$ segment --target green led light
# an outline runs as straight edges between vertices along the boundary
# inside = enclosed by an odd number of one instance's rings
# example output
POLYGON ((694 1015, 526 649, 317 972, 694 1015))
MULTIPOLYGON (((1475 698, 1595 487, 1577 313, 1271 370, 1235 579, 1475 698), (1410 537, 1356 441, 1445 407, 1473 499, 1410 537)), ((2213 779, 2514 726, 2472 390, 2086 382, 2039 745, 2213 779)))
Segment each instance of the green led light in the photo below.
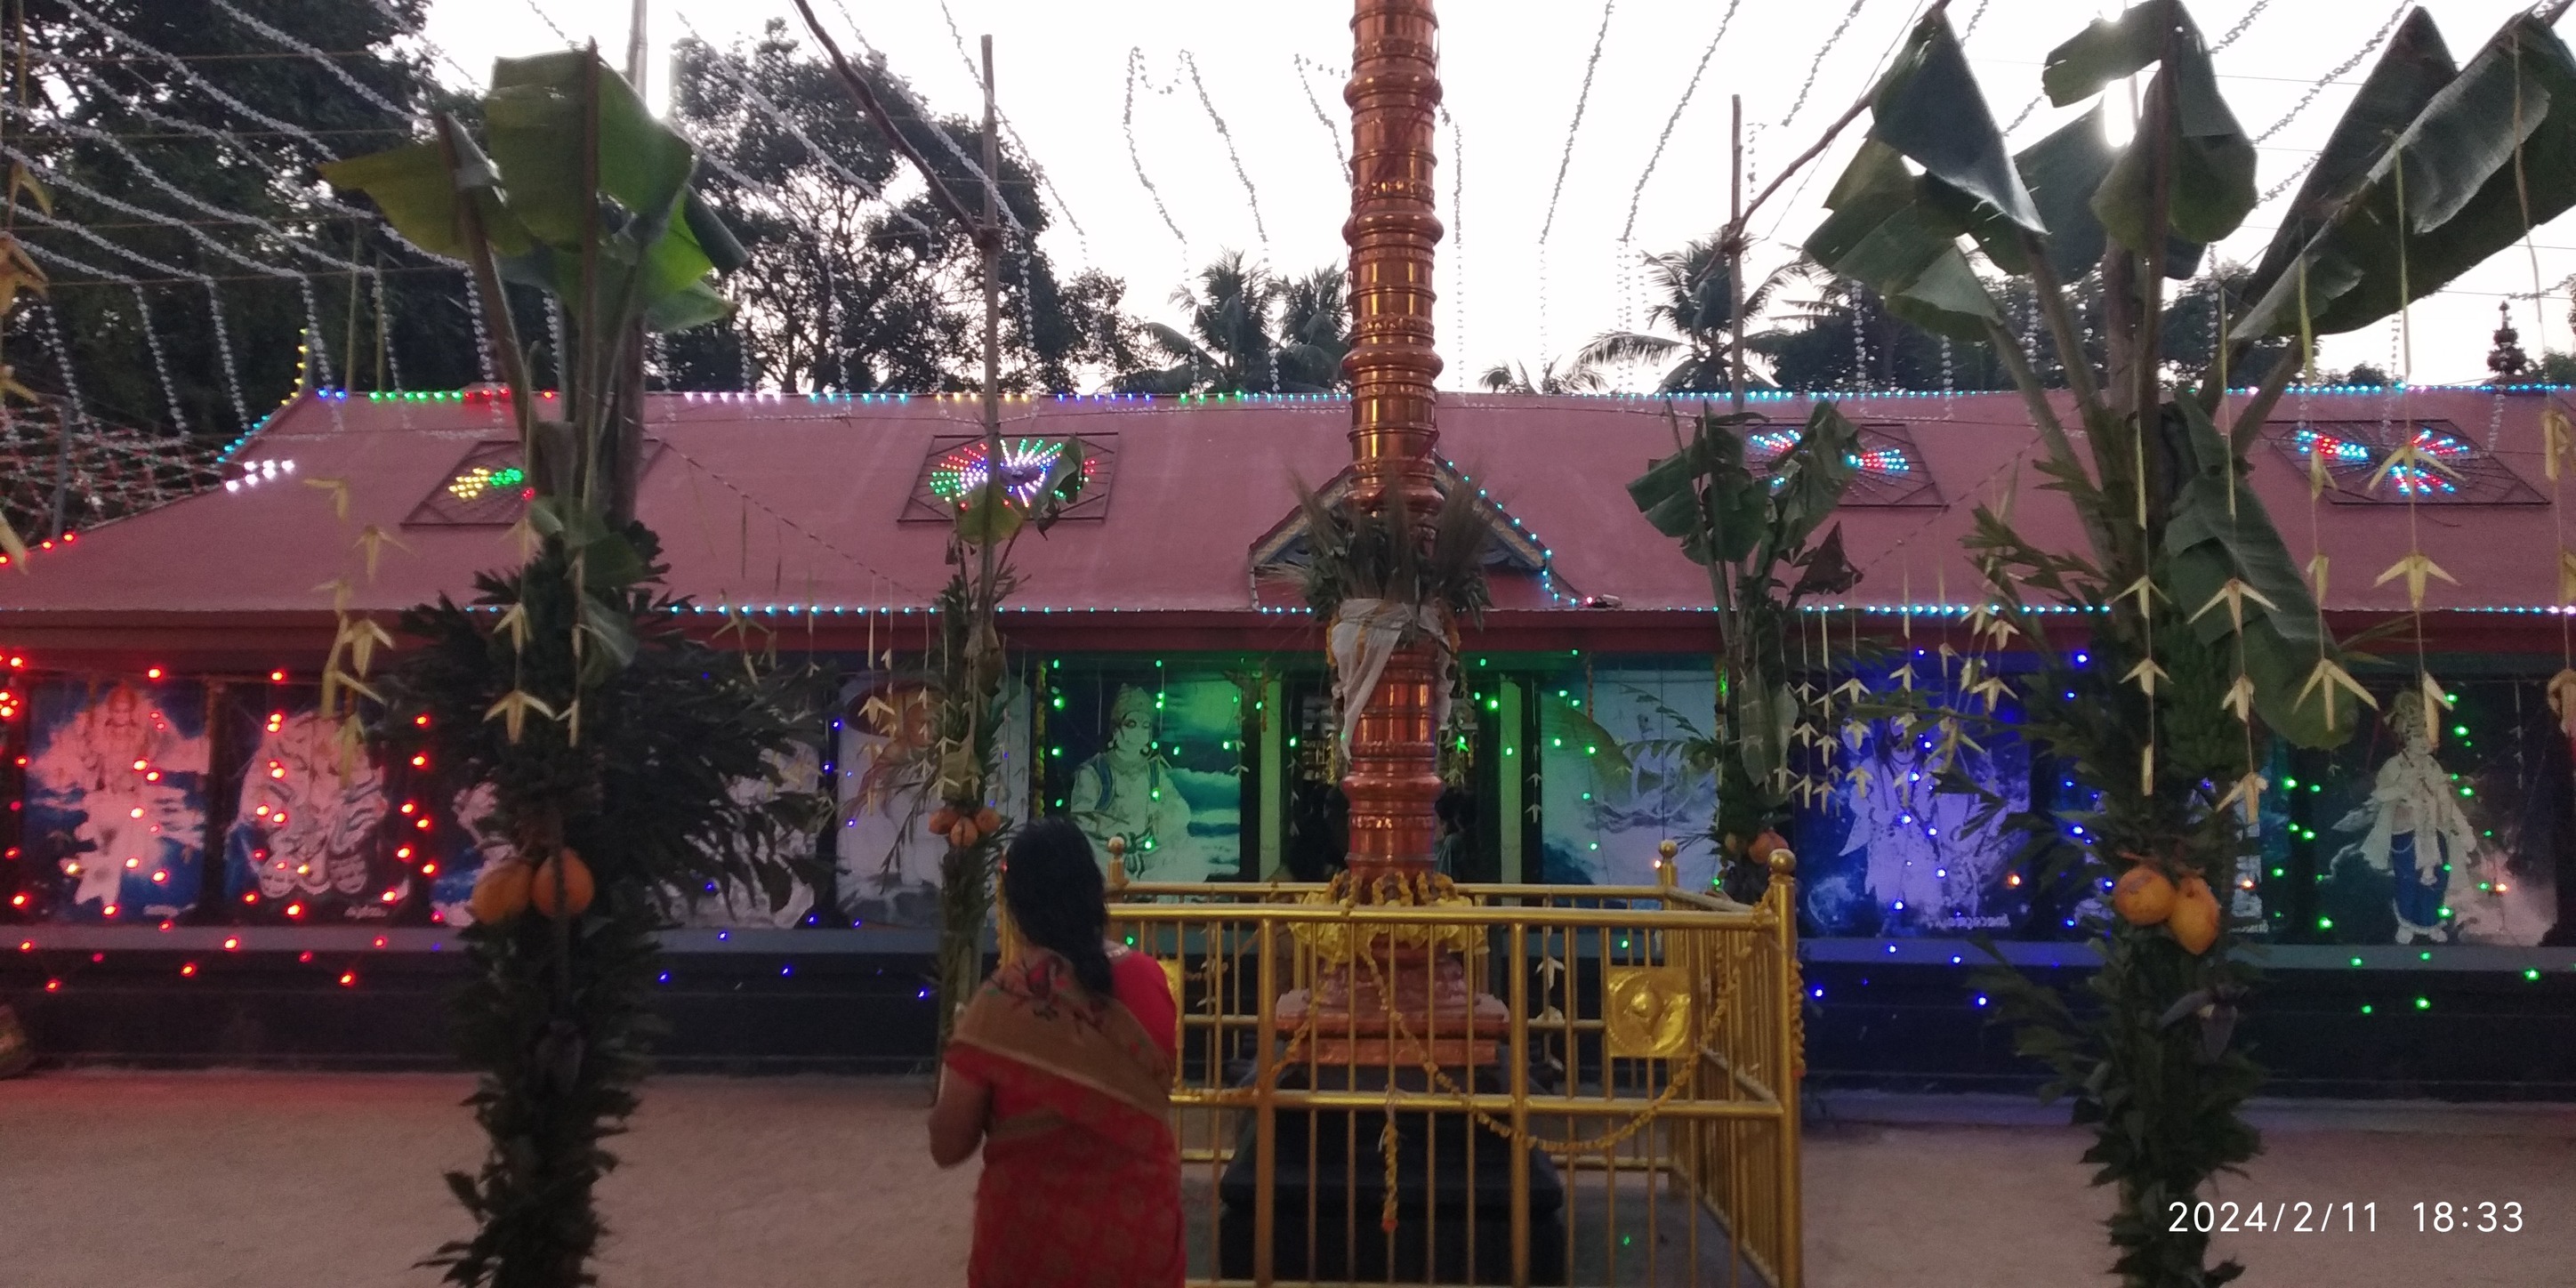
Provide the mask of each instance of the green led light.
POLYGON ((1060 694, 1052 698, 1052 706, 1056 709, 1060 710, 1066 708, 1066 699, 1060 694))
POLYGON ((2369 1004, 2364 1004, 2361 1008, 2361 1013, 2365 1015, 2369 1015, 2374 1013, 2374 1007, 2369 1004))
POLYGON ((2356 968, 2362 967, 2364 963, 2363 958, 2355 956, 2350 959, 2349 965, 2356 968))
POLYGON ((2419 961, 2430 961, 2432 958, 2432 953, 2428 950, 2419 952, 2419 961))
POLYGON ((2473 789, 2464 785, 2459 790, 2459 794, 2463 797, 2470 797, 2474 795, 2473 789))
POLYGON ((1564 745, 1561 737, 1552 737, 1550 746, 1560 748, 1564 745))
POLYGON ((2317 920, 2317 928, 2323 930, 2329 930, 2333 928, 2333 921, 2328 917, 2320 916, 2317 920))
POLYGON ((2285 875, 2285 869, 2279 868, 2273 868, 2270 873, 2274 877, 2281 877, 2285 875))
POLYGON ((2429 998, 2420 996, 2414 1002, 2416 1010, 2429 1010, 2430 1006, 2429 998))
POLYGON ((2322 791, 2322 784, 2311 782, 2307 789, 2313 793, 2317 793, 2322 791))
POLYGON ((1485 702, 1486 709, 1490 711, 1499 711, 1499 698, 1489 698, 1485 702))
POLYGON ((2463 724, 2453 726, 2452 732, 2454 736, 2461 737, 2466 737, 2469 732, 2468 727, 2463 724))
POLYGON ((2282 780, 2282 785, 2285 790, 2296 790, 2299 785, 2296 779, 2292 777, 2285 776, 2282 780))
POLYGON ((2527 968, 2523 973, 2523 977, 2528 981, 2538 981, 2541 977, 2541 972, 2536 968, 2527 968))

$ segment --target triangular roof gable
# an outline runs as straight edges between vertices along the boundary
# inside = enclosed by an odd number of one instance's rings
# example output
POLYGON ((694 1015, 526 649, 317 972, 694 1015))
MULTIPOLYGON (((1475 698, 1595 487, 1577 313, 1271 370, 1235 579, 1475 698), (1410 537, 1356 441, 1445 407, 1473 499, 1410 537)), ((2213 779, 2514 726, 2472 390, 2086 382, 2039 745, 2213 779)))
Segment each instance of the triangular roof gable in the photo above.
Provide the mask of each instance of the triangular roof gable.
MULTIPOLYGON (((1435 485, 1444 498, 1459 488, 1475 488, 1478 512, 1484 517, 1489 535, 1484 557, 1487 567, 1506 569, 1529 576, 1550 599, 1581 599, 1554 573, 1553 554, 1517 518, 1447 459, 1435 455, 1432 462, 1435 485)), ((1251 544, 1247 561, 1258 601, 1263 582, 1288 579, 1302 566, 1308 525, 1302 507, 1294 508, 1251 544)), ((1353 467, 1345 466, 1317 494, 1328 506, 1346 499, 1355 481, 1353 467)))

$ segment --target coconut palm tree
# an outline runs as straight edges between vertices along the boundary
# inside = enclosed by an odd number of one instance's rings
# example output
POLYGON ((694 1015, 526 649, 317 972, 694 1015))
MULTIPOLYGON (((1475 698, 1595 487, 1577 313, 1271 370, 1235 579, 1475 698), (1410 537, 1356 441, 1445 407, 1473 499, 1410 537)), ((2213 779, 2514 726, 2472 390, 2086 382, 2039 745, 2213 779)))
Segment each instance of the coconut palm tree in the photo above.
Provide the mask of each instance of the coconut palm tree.
MULTIPOLYGON (((1673 362, 1656 386, 1659 392, 1722 389, 1731 384, 1726 350, 1735 327, 1728 266, 1714 241, 1692 241, 1679 251, 1647 255, 1645 261, 1657 299, 1647 310, 1648 325, 1677 333, 1682 338, 1637 331, 1605 331, 1576 353, 1576 362, 1605 365, 1628 361, 1673 362)), ((1819 270, 1802 256, 1763 278, 1744 299, 1745 321, 1757 319, 1780 288, 1792 282, 1813 280, 1819 270)))
POLYGON ((1534 381, 1524 365, 1516 362, 1498 362, 1480 374, 1478 382, 1483 389, 1498 393, 1559 395, 1605 392, 1610 386, 1597 358, 1588 357, 1589 348, 1560 365, 1555 359, 1545 363, 1534 381))
POLYGON ((1339 363, 1349 347, 1344 275, 1339 266, 1327 266, 1297 278, 1279 278, 1238 251, 1226 251, 1200 271, 1196 285, 1179 288, 1170 299, 1187 314, 1186 329, 1152 321, 1144 324, 1148 340, 1174 362, 1170 367, 1133 373, 1120 382, 1130 392, 1319 393, 1343 387, 1339 363))

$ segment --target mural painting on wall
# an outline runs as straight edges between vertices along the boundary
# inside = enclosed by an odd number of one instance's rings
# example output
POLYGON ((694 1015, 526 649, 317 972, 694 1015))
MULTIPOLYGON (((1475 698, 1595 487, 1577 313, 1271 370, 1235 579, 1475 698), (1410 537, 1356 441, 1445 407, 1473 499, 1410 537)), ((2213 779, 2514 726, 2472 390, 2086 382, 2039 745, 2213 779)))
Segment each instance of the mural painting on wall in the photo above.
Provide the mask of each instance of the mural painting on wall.
POLYGON ((1716 808, 1715 780, 1685 763, 1684 743, 1703 736, 1714 709, 1714 678, 1704 668, 1611 670, 1564 675, 1537 693, 1543 881, 1565 884, 1652 886, 1661 841, 1676 841, 1677 883, 1705 891, 1717 873, 1708 831, 1716 808))
POLYGON ((398 815, 383 768, 361 747, 344 756, 334 723, 318 716, 316 690, 229 690, 221 700, 227 748, 240 749, 237 786, 227 783, 233 806, 224 838, 224 895, 242 919, 300 921, 328 919, 375 920, 392 916, 415 891, 409 860, 419 847, 409 840, 387 844, 384 828, 398 815))
POLYGON ((157 682, 141 677, 67 677, 39 683, 32 694, 23 849, 34 871, 53 871, 58 880, 34 886, 45 915, 64 920, 129 920, 174 916, 195 904, 200 894, 206 837, 208 748, 203 687, 190 682, 157 682))
POLYGON ((2576 826, 2567 732, 2543 685, 2529 682, 2470 682, 2453 686, 2454 705, 2431 724, 2412 690, 2385 698, 2369 729, 2335 754, 2326 773, 2283 794, 2305 817, 2290 828, 2311 852, 2314 919, 2298 928, 2302 938, 2335 943, 2538 945, 2559 922, 2559 895, 2576 848, 2576 826))
MULTIPOLYGON (((929 830, 928 818, 940 805, 931 789, 935 768, 929 754, 936 739, 937 693, 918 678, 880 673, 859 678, 846 690, 836 752, 840 813, 836 863, 839 912, 854 923, 933 928, 939 924, 940 864, 949 843, 929 830)), ((997 811, 1008 820, 1028 817, 1029 719, 1026 688, 1015 680, 1005 682, 1004 721, 996 742, 1000 762, 987 789, 997 811)))
POLYGON ((1242 799, 1248 759, 1244 746, 1242 689, 1220 674, 1169 674, 1160 666, 1096 671, 1053 667, 1048 675, 1046 787, 1050 810, 1071 817, 1093 843, 1096 858, 1106 867, 1109 839, 1124 838, 1126 867, 1132 880, 1195 883, 1236 878, 1242 871, 1242 799))
MULTIPOLYGON (((660 903, 666 916, 675 924, 688 927, 793 927, 803 922, 814 909, 817 894, 806 872, 816 856, 818 837, 810 832, 786 836, 770 858, 785 860, 797 873, 788 884, 785 901, 773 906, 768 892, 739 880, 728 885, 710 880, 699 890, 663 890, 660 903)), ((773 752, 766 757, 775 777, 737 780, 729 793, 736 805, 753 806, 774 800, 781 794, 819 792, 824 763, 813 747, 799 745, 786 757, 773 752)))
MULTIPOLYGON (((1869 769, 1865 779, 1844 775, 1825 806, 1804 812, 1797 825, 1802 913, 1816 933, 1885 936, 1995 933, 2024 925, 2031 904, 2011 861, 2024 845, 2023 836, 1975 819, 1987 807, 1982 797, 1933 790, 1941 743, 1918 730, 1901 734, 1881 720, 1858 745, 1843 744, 1848 763, 1869 769)), ((1982 750, 1960 749, 1961 766, 1972 780, 2004 801, 1996 820, 2030 809, 2031 768, 2028 750, 2017 738, 1981 731, 1982 750)), ((2065 912, 2068 921, 2081 921, 2083 906, 2065 912)))

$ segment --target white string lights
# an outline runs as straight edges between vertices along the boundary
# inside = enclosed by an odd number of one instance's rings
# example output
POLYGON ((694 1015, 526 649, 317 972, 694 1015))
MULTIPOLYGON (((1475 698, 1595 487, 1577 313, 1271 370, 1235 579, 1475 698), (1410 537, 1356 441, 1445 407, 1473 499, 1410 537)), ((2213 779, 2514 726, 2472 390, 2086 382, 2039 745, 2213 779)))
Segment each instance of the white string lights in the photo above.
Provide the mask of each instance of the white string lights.
POLYGON ((2361 48, 2315 81, 2286 113, 2252 140, 2258 146, 2276 135, 2305 111, 2322 93, 2327 86, 2356 67, 2391 36, 2408 12, 2415 8, 2415 0, 2403 0, 2378 30, 2361 48))
POLYGON ((1679 122, 1693 100, 1696 90, 1729 28, 1742 0, 1729 0, 1714 34, 1704 49, 1683 92, 1662 128, 1647 163, 1634 184, 1620 238, 1623 245, 1631 239, 1644 190, 1655 172, 1679 122))
POLYGON ((1135 90, 1141 79, 1150 91, 1168 96, 1172 87, 1156 87, 1144 76, 1142 47, 1131 46, 1127 57, 1125 93, 1121 119, 1128 154, 1136 177, 1147 193, 1157 213, 1180 247, 1184 273, 1188 271, 1188 239, 1173 219, 1163 200, 1161 193, 1144 168, 1136 142, 1134 127, 1135 90))
POLYGON ((1812 59, 1806 77, 1788 110, 1779 123, 1785 129, 1794 122, 1811 93, 1824 62, 1838 45, 1868 0, 1853 0, 1851 6, 1812 59))
POLYGON ((1245 169, 1231 131, 1209 96, 1194 55, 1183 49, 1176 57, 1188 76, 1198 99, 1223 145, 1238 180, 1245 191, 1258 238, 1262 244, 1264 261, 1271 259, 1271 243, 1262 214, 1257 190, 1245 169))
MULTIPOLYGON (((1309 71, 1322 74, 1328 78, 1347 79, 1347 71, 1310 59, 1301 54, 1292 54, 1292 62, 1296 70, 1300 88, 1313 116, 1326 131, 1331 143, 1339 171, 1348 180, 1352 174, 1350 160, 1343 136, 1343 127, 1326 112, 1316 95, 1308 75, 1309 71)), ((1444 105, 1443 118, 1447 116, 1444 105)))

